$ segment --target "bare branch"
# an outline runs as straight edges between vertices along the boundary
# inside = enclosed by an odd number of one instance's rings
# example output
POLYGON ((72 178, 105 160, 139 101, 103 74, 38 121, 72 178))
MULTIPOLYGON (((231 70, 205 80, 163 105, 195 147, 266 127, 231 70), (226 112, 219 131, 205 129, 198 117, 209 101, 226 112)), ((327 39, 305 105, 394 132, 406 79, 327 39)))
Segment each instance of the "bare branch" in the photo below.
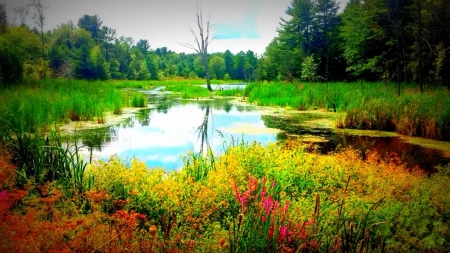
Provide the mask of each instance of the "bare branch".
POLYGON ((208 63, 208 48, 209 44, 214 38, 214 37, 210 39, 210 32, 212 29, 210 22, 210 11, 206 23, 206 28, 204 25, 203 17, 203 13, 201 8, 199 4, 197 4, 196 9, 196 21, 198 29, 198 35, 190 26, 190 31, 194 39, 195 45, 188 43, 178 43, 181 45, 188 48, 193 50, 201 55, 205 71, 205 73, 207 84, 208 91, 212 91, 210 84, 210 75, 208 63))

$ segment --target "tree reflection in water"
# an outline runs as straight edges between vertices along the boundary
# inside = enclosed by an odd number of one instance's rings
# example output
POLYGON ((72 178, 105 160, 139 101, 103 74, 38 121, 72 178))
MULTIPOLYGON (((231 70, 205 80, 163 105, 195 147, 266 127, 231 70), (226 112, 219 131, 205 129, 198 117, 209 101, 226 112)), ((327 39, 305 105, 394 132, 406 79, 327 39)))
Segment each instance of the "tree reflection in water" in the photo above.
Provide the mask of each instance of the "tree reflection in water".
POLYGON ((204 149, 205 145, 208 149, 210 146, 209 147, 208 136, 208 126, 210 111, 210 104, 206 105, 205 116, 204 116, 202 124, 198 127, 196 132, 198 133, 198 139, 200 139, 200 154, 203 154, 204 149))

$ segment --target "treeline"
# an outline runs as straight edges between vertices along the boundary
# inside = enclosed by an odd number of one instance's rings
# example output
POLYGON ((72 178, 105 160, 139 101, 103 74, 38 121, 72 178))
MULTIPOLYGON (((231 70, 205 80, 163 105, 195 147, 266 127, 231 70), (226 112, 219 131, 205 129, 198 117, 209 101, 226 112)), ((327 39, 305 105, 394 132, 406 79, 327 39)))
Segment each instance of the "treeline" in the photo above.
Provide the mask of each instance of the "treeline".
MULTIPOLYGON (((250 50, 234 54, 229 51, 210 54, 209 61, 212 78, 222 79, 294 81, 298 80, 315 81, 360 80, 394 82, 412 82, 426 84, 450 86, 448 73, 450 62, 450 1, 426 0, 351 0, 342 12, 338 14, 338 3, 334 0, 292 0, 286 12, 289 17, 281 20, 277 35, 267 47, 265 53, 259 56, 250 50)), ((48 32, 43 31, 43 19, 35 19, 33 30, 26 26, 23 17, 28 13, 21 9, 17 14, 22 21, 21 25, 8 24, 5 5, 0 5, 0 83, 11 83, 50 77, 90 79, 131 79, 135 80, 160 79, 174 77, 203 78, 205 74, 200 56, 194 54, 176 53, 164 47, 152 49, 148 41, 142 39, 136 42, 127 37, 117 37, 115 29, 102 25, 102 20, 97 16, 84 15, 76 25, 69 21, 48 32)), ((36 13, 43 15, 42 6, 35 4, 36 13)), ((40 3, 40 0, 28 0, 33 3, 40 3)))
POLYGON ((334 0, 292 0, 286 12, 290 18, 281 21, 277 36, 270 44, 261 60, 261 78, 271 80, 277 79, 282 80, 302 79, 311 80, 382 80, 386 81, 426 83, 450 86, 448 73, 450 61, 450 1, 426 0, 350 0, 342 13, 338 15, 338 3, 334 0))
MULTIPOLYGON (((169 50, 165 47, 152 49, 148 41, 143 39, 135 42, 129 37, 117 37, 115 29, 102 25, 102 20, 97 16, 83 15, 76 25, 71 22, 65 23, 50 31, 41 34, 38 29, 31 29, 23 24, 18 26, 6 23, 5 5, 0 5, 1 18, 4 25, 0 32, 0 82, 7 84, 50 78, 59 78, 97 80, 119 79, 142 80, 159 80, 172 77, 203 78, 205 74, 200 56, 193 54, 177 53, 169 50)), ((234 54, 228 50, 222 53, 210 54, 209 63, 212 79, 218 79, 254 80, 257 66, 257 55, 251 51, 234 54)))

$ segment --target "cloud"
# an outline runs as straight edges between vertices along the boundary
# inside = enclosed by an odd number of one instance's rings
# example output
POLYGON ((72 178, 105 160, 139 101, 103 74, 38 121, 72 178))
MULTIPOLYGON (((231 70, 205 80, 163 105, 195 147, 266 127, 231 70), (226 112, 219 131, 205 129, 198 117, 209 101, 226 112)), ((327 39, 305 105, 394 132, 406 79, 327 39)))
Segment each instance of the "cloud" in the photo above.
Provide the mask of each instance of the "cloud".
POLYGON ((258 1, 251 1, 236 7, 240 7, 233 11, 235 15, 228 16, 225 22, 219 22, 216 26, 216 30, 215 36, 220 39, 257 39, 261 38, 257 24, 257 20, 260 13, 262 4, 258 1))
POLYGON ((225 24, 220 24, 216 25, 216 32, 215 36, 219 39, 257 39, 261 37, 258 31, 258 28, 256 23, 257 15, 252 15, 240 20, 231 23, 225 24))

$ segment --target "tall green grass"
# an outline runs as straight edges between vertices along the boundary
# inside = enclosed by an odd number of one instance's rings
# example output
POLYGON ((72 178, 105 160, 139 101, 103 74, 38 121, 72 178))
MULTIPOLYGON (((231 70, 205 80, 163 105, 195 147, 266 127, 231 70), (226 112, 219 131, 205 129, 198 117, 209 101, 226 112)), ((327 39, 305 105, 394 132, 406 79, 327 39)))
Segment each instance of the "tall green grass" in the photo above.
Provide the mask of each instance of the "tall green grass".
POLYGON ((191 99, 211 96, 211 93, 206 89, 199 86, 193 85, 179 84, 181 85, 172 85, 166 86, 166 90, 175 92, 179 92, 181 94, 181 98, 186 99, 191 99))
POLYGON ((308 109, 325 108, 331 111, 339 111, 346 112, 346 118, 337 123, 340 127, 394 131, 406 135, 423 137, 442 140, 450 140, 450 93, 447 89, 439 88, 433 88, 421 94, 415 86, 405 85, 400 97, 396 93, 396 88, 379 83, 357 82, 359 83, 298 83, 294 84, 276 83, 265 84, 253 83, 246 86, 245 94, 250 102, 255 102, 259 105, 274 106, 287 106, 301 110, 308 109))
POLYGON ((34 135, 27 133, 16 132, 1 136, 8 144, 11 148, 15 163, 18 167, 18 183, 24 185, 28 184, 37 185, 42 185, 48 182, 57 181, 68 191, 75 193, 82 193, 93 184, 93 178, 89 176, 85 182, 85 171, 87 163, 83 161, 80 155, 78 146, 65 145, 64 146, 58 133, 53 132, 45 138, 38 135, 34 135))
POLYGON ((104 121, 104 116, 106 112, 110 112, 120 113, 122 107, 131 105, 130 100, 125 97, 123 93, 105 82, 69 81, 47 80, 33 86, 19 86, 13 87, 0 91, 0 131, 5 131, 11 129, 22 132, 37 132, 41 129, 53 124, 65 123, 70 121, 89 120, 96 120, 100 122, 104 121))

